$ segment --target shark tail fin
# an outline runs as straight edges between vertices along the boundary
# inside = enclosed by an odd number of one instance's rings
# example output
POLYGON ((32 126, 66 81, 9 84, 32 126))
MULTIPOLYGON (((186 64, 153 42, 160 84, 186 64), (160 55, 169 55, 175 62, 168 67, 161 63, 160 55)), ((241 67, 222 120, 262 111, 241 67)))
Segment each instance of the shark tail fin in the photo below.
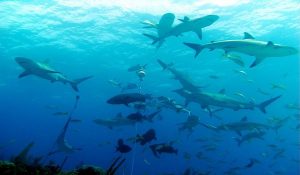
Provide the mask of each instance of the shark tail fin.
POLYGON ((193 57, 197 57, 201 51, 202 51, 204 47, 202 45, 193 43, 184 43, 185 45, 195 50, 195 56, 193 57))
POLYGON ((73 80, 70 84, 71 84, 72 88, 77 92, 80 91, 78 89, 78 85, 84 81, 89 79, 93 77, 94 76, 89 76, 82 78, 73 80))
POLYGON ((260 110, 261 111, 264 113, 266 113, 266 107, 281 97, 281 95, 274 97, 269 99, 265 101, 264 101, 257 106, 260 110))

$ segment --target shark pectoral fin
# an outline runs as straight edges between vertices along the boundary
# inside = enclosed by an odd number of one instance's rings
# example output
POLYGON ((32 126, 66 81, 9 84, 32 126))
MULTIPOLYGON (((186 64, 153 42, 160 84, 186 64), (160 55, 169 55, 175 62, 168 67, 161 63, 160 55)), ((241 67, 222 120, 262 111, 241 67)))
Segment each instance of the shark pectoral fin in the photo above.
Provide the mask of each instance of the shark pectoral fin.
POLYGON ((265 58, 266 57, 256 57, 255 61, 251 64, 250 68, 254 67, 262 62, 265 58))
POLYGON ((25 71, 19 75, 18 78, 22 78, 31 74, 31 72, 27 71, 25 71))
POLYGON ((193 30, 197 35, 199 39, 202 39, 202 29, 200 28, 196 28, 198 29, 193 30))

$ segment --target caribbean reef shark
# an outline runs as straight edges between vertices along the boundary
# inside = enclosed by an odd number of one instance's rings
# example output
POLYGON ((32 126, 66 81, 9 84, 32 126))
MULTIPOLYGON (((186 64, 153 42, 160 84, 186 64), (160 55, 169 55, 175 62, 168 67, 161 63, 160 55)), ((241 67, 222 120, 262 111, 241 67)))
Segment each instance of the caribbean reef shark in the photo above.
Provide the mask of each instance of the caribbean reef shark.
POLYGON ((57 148, 57 149, 48 153, 48 155, 52 155, 60 152, 69 153, 75 153, 73 152, 83 150, 80 148, 75 148, 69 144, 65 138, 67 130, 72 119, 73 118, 69 117, 66 123, 61 132, 57 138, 55 144, 57 148))
POLYGON ((200 124, 205 127, 214 131, 233 131, 237 133, 238 135, 242 136, 242 132, 245 131, 253 131, 262 132, 262 130, 270 129, 274 129, 270 126, 265 124, 255 122, 251 122, 247 120, 247 117, 243 117, 240 121, 236 122, 226 123, 228 124, 222 124, 218 126, 215 126, 207 124, 201 122, 200 124))
POLYGON ((244 38, 240 40, 231 40, 217 41, 213 41, 210 43, 202 45, 201 44, 189 43, 183 43, 186 45, 191 48, 195 50, 195 57, 204 49, 206 48, 210 50, 221 49, 225 51, 225 54, 228 54, 230 52, 235 52, 242 53, 248 55, 253 56, 256 58, 254 62, 250 65, 251 68, 254 67, 262 62, 265 58, 270 57, 280 57, 292 55, 299 53, 297 49, 292 47, 276 44, 275 44, 271 41, 265 42, 267 41, 264 41, 256 40, 253 36, 246 32, 244 34, 244 38))
POLYGON ((105 126, 109 128, 110 129, 112 129, 116 127, 128 126, 132 125, 133 126, 136 122, 125 117, 123 117, 121 113, 118 113, 114 118, 108 119, 101 119, 103 118, 95 119, 94 121, 96 124, 105 126))
POLYGON ((247 109, 252 110, 256 108, 258 108, 264 113, 266 113, 266 107, 282 96, 280 95, 269 99, 259 104, 255 104, 254 102, 244 102, 232 97, 230 97, 223 93, 214 93, 204 92, 200 91, 194 92, 184 89, 173 90, 175 92, 184 98, 185 98, 185 103, 187 106, 190 102, 194 102, 200 104, 203 109, 208 109, 206 110, 211 111, 210 106, 215 106, 223 108, 229 108, 234 110, 247 109))
POLYGON ((34 61, 30 59, 22 57, 16 57, 15 60, 19 65, 25 69, 24 72, 19 75, 19 78, 22 78, 29 75, 34 75, 44 79, 50 80, 52 83, 55 82, 60 82, 65 83, 63 84, 69 83, 74 90, 77 91, 78 91, 78 87, 76 86, 82 82, 91 78, 93 77, 91 76, 73 80, 68 79, 61 73, 55 70, 45 63, 34 61))
POLYGON ((156 36, 144 33, 143 35, 144 35, 153 40, 152 44, 154 45, 154 44, 158 43, 157 48, 158 48, 162 45, 166 38, 170 37, 171 36, 181 36, 183 33, 192 31, 196 33, 199 39, 202 39, 202 28, 204 28, 213 24, 219 17, 216 15, 208 15, 200 18, 192 19, 187 18, 189 17, 184 17, 184 19, 178 19, 182 22, 181 23, 174 26, 172 26, 174 22, 175 16, 174 14, 170 13, 165 13, 161 18, 158 24, 155 24, 149 21, 142 23, 148 25, 145 27, 150 28, 156 28, 158 36, 156 36))
POLYGON ((175 79, 179 81, 179 83, 183 86, 181 87, 190 91, 197 91, 204 87, 203 86, 199 86, 187 75, 182 72, 181 72, 171 66, 173 65, 172 63, 168 64, 159 59, 157 61, 163 69, 164 70, 168 70, 173 74, 174 78, 175 79))

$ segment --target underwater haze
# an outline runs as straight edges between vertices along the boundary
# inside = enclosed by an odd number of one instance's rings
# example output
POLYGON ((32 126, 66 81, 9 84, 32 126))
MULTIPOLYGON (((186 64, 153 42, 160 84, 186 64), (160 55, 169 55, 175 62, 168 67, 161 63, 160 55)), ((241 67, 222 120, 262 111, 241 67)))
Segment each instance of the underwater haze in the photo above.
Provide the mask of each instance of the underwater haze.
POLYGON ((300 175, 300 104, 299 95, 300 4, 298 0, 270 0, 266 1, 254 0, 151 0, 52 0, 25 0, 21 1, 1 0, 0 5, 0 132, 0 160, 9 160, 20 153, 29 143, 35 142, 29 153, 32 158, 42 156, 41 164, 45 164, 51 160, 58 164, 68 157, 63 169, 70 170, 84 164, 99 166, 107 169, 115 158, 120 156, 126 160, 115 174, 132 175, 205 175, 234 174, 300 175), (155 138, 150 134, 154 130, 155 138))

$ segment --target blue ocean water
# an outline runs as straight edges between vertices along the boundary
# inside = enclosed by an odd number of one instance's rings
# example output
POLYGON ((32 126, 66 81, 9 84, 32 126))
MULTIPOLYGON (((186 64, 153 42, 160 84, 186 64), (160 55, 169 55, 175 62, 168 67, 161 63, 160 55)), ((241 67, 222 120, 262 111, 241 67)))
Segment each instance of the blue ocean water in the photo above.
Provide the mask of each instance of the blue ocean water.
MULTIPOLYGON (((67 154, 68 160, 64 169, 69 170, 80 164, 91 164, 107 168, 113 159, 120 155, 116 150, 117 140, 121 138, 134 149, 130 153, 121 155, 127 159, 118 174, 182 174, 188 167, 203 173, 218 174, 264 174, 268 175, 287 174, 292 175, 300 174, 299 157, 299 54, 275 58, 268 58, 254 68, 249 68, 255 58, 251 56, 237 53, 245 63, 244 68, 223 57, 224 50, 203 50, 195 60, 193 51, 181 43, 190 42, 203 44, 221 40, 242 39, 244 31, 250 33, 255 39, 293 47, 299 50, 300 42, 300 3, 296 0, 273 0, 267 1, 231 0, 225 1, 215 0, 205 1, 188 0, 179 2, 170 0, 155 1, 139 0, 121 0, 117 1, 101 0, 84 0, 72 1, 64 0, 44 1, 32 0, 16 1, 2 0, 0 4, 0 74, 0 159, 8 159, 17 154, 31 141, 35 142, 31 155, 38 156, 47 154, 52 148, 68 117, 64 115, 52 115, 57 112, 67 112, 72 109, 76 95, 80 96, 79 104, 72 117, 80 119, 80 123, 72 123, 68 129, 66 139, 71 145, 83 149, 72 154, 58 153, 47 159, 61 163, 67 154), (235 132, 225 131, 215 132, 198 124, 192 133, 188 131, 179 131, 180 124, 187 120, 187 113, 180 113, 164 108, 154 122, 144 122, 134 125, 110 129, 106 127, 95 124, 94 119, 114 118, 120 112, 125 116, 136 110, 122 105, 113 105, 106 103, 107 99, 121 93, 120 88, 112 86, 109 80, 125 83, 131 82, 141 85, 141 89, 129 90, 125 92, 140 92, 144 94, 150 94, 154 97, 163 96, 172 98, 184 105, 184 98, 171 91, 182 87, 169 71, 163 71, 156 59, 174 63, 173 67, 185 74, 200 86, 204 86, 203 91, 217 93, 224 88, 226 95, 242 100, 258 103, 278 95, 283 96, 268 107, 266 115, 258 110, 239 110, 225 109, 217 113, 218 117, 211 117, 199 104, 191 103, 187 107, 194 115, 199 116, 201 122, 217 126, 226 123, 239 121, 246 115, 248 121, 257 122, 269 125, 273 122, 288 117, 278 130, 268 129, 262 139, 255 139, 238 146, 234 137, 239 137, 235 132), (202 30, 203 40, 199 39, 195 33, 189 32, 177 37, 168 37, 158 50, 143 33, 156 34, 155 29, 146 29, 141 22, 146 20, 158 22, 162 15, 170 12, 175 14, 175 25, 181 23, 176 19, 187 16, 191 19, 202 17, 206 15, 219 15, 219 20, 202 30), (79 85, 79 92, 75 92, 69 85, 58 82, 53 83, 35 76, 17 78, 24 70, 15 62, 15 57, 24 57, 41 62, 45 62, 71 79, 81 78, 90 75, 94 77, 79 85), (162 154, 160 158, 155 157, 149 148, 148 144, 144 147, 127 139, 146 132, 150 127, 156 130, 157 139, 150 144, 172 142, 172 146, 178 149, 178 154, 162 154), (135 72, 128 72, 127 68, 138 64, 147 64, 145 71, 146 75, 141 83, 135 72), (247 167, 251 159, 258 160, 253 166, 247 167)), ((155 111, 151 108, 146 110, 145 115, 155 111)))

